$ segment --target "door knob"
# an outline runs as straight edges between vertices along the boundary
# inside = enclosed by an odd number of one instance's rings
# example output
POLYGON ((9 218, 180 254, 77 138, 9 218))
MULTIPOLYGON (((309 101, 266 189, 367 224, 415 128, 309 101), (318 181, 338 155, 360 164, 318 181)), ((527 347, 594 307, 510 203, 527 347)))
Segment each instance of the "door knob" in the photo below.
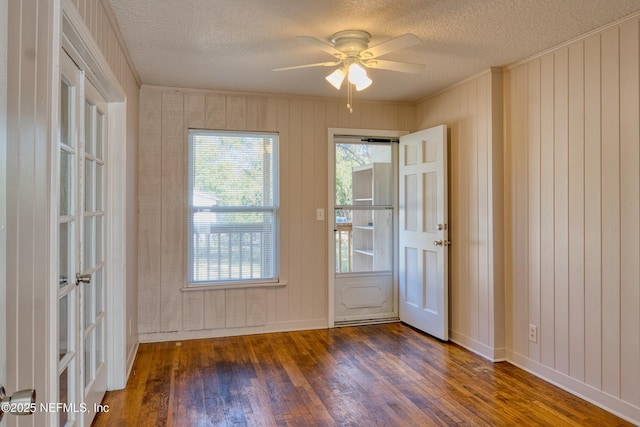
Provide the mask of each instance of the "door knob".
POLYGON ((28 389, 15 392, 9 398, 6 394, 4 387, 0 387, 0 421, 6 411, 7 412, 16 415, 30 415, 35 411, 36 407, 35 403, 36 393, 35 389, 28 389))
POLYGON ((443 240, 435 240, 434 242, 433 240, 433 245, 437 247, 438 246, 443 246, 443 240))
POLYGON ((82 283, 87 284, 89 284, 91 281, 91 274, 83 274, 77 273, 76 276, 76 285, 78 285, 82 283))

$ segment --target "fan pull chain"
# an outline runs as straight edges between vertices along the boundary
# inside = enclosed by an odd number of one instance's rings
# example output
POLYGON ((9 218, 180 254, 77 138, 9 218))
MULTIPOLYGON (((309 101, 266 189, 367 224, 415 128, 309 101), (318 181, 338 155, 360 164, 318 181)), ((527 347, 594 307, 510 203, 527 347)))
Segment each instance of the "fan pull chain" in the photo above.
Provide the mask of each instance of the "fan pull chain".
POLYGON ((348 97, 347 108, 351 114, 352 112, 353 114, 352 101, 352 84, 349 82, 347 82, 348 92, 348 97))

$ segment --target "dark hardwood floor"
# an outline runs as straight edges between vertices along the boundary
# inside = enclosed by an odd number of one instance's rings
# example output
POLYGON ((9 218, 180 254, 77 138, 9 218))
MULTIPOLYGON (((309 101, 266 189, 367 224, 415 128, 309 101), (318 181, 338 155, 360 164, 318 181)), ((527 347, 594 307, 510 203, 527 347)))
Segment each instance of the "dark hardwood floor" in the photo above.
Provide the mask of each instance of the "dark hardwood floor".
POLYGON ((451 343, 442 343, 403 324, 395 323, 380 325, 163 343, 141 344, 127 390, 108 392, 103 401, 111 410, 97 416, 94 426, 377 426, 428 426, 432 425, 503 426, 613 426, 630 424, 507 363, 492 363, 451 343))

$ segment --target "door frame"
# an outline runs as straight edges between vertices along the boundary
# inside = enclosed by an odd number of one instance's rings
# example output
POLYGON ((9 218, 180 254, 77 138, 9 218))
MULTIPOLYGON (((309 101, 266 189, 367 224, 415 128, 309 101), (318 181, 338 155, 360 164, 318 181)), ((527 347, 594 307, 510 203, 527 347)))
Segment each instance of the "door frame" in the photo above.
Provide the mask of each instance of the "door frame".
MULTIPOLYGON (((357 135, 388 138, 397 138, 408 133, 407 131, 366 129, 349 128, 328 128, 328 187, 327 211, 325 217, 327 224, 328 260, 328 328, 335 328, 335 248, 334 239, 335 219, 334 215, 335 205, 335 146, 334 139, 335 135, 357 135)), ((397 255, 398 244, 397 239, 397 233, 394 232, 394 240, 393 244, 394 248, 394 273, 397 277, 398 260, 397 255)), ((397 212, 394 212, 394 227, 397 227, 397 212)), ((397 305, 397 294, 395 303, 397 305)))
MULTIPOLYGON (((56 135, 58 129, 60 61, 60 54, 63 48, 91 83, 95 86, 108 103, 108 116, 106 150, 106 157, 109 163, 106 180, 106 236, 105 258, 107 262, 105 273, 106 306, 107 311, 106 324, 106 337, 108 369, 107 388, 111 390, 125 388, 127 375, 126 328, 126 202, 126 95, 79 13, 70 0, 61 0, 60 16, 53 19, 61 25, 53 30, 60 35, 59 41, 54 43, 52 59, 53 64, 51 118, 51 127, 56 135)), ((50 159, 51 171, 51 212, 57 212, 57 173, 56 156, 51 155, 50 159)), ((53 321, 49 332, 51 353, 49 369, 51 373, 57 373, 57 359, 54 355, 56 347, 57 325, 53 321)), ((57 239, 50 239, 50 271, 56 271, 57 239)), ((56 313, 57 288, 50 287, 49 305, 50 313, 56 313)), ((52 214, 50 226, 53 233, 57 228, 57 216, 52 214)), ((49 396, 55 396, 57 392, 55 381, 50 383, 49 396)))

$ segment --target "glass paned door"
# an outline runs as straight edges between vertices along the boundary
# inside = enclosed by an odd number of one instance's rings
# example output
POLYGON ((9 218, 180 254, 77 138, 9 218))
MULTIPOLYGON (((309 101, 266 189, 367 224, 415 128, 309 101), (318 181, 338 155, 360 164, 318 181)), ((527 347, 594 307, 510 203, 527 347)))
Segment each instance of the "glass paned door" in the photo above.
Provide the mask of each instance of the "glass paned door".
POLYGON ((83 226, 81 266, 83 275, 91 278, 82 287, 82 328, 82 376, 85 403, 91 407, 95 404, 99 404, 106 388, 106 369, 104 349, 105 327, 104 287, 105 269, 104 249, 105 239, 105 185, 104 172, 106 168, 104 149, 106 138, 106 117, 107 107, 106 103, 94 87, 86 80, 84 99, 83 175, 84 181, 82 199, 82 222, 83 226))
POLYGON ((58 425, 66 425, 89 426, 94 415, 93 405, 100 402, 106 389, 105 326, 104 286, 105 278, 104 246, 105 242, 105 175, 106 168, 105 153, 107 105, 65 52, 61 52, 61 67, 59 113, 59 129, 56 153, 57 191, 57 225, 55 238, 57 243, 57 312, 52 316, 57 336, 57 401, 74 410, 58 411, 58 425))
MULTIPOLYGON (((57 357, 58 365, 57 380, 58 402, 67 404, 80 401, 81 397, 78 388, 74 386, 78 377, 78 346, 77 333, 79 325, 78 318, 78 292, 75 275, 78 270, 78 258, 77 254, 79 229, 79 220, 77 212, 78 198, 78 153, 79 139, 78 126, 80 115, 81 73, 67 55, 62 52, 61 57, 60 98, 59 109, 59 128, 57 146, 58 193, 57 232, 57 281, 56 285, 58 298, 57 309, 57 342, 58 346, 57 357)), ((59 411, 58 416, 58 424, 63 426, 76 421, 78 415, 71 411, 59 411)))
POLYGON ((394 161, 397 149, 392 143, 370 143, 361 137, 335 136, 335 210, 334 214, 335 276, 335 322, 363 322, 397 317, 395 290, 396 284, 394 266, 395 174, 394 161))

